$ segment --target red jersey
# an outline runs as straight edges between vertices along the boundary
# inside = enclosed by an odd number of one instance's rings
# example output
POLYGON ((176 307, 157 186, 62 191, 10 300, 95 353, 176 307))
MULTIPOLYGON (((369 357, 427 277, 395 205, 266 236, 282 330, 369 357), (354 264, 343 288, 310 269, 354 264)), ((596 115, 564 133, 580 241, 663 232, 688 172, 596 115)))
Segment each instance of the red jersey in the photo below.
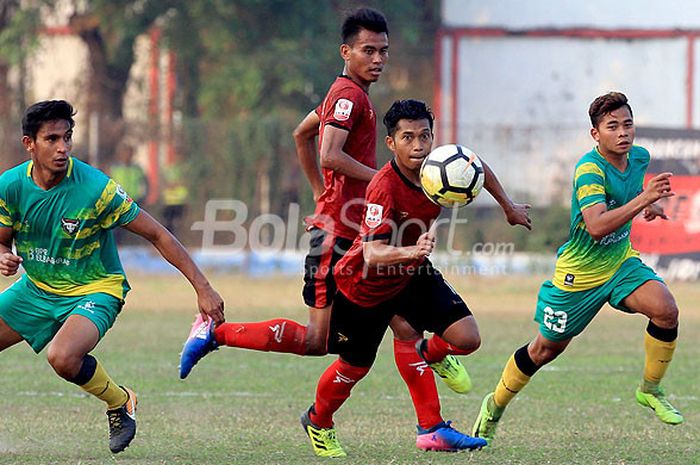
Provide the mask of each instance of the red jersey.
MULTIPOLYGON (((320 119, 319 152, 323 139, 323 126, 330 125, 348 131, 348 136, 342 150, 359 162, 371 168, 376 168, 376 113, 367 93, 347 76, 339 76, 331 86, 324 100, 316 111, 320 119)), ((310 224, 337 236, 352 240, 358 234, 367 182, 348 177, 329 169, 323 169, 324 191, 318 200, 314 216, 309 220, 310 224)))
POLYGON ((399 294, 407 285, 425 259, 401 264, 369 267, 364 261, 362 243, 367 241, 388 239, 391 246, 408 246, 415 245, 419 237, 440 214, 441 208, 430 201, 420 188, 407 179, 400 171, 393 159, 379 171, 369 184, 366 194, 366 202, 360 234, 356 237, 351 248, 336 265, 334 275, 338 288, 351 302, 364 307, 374 306, 399 294))

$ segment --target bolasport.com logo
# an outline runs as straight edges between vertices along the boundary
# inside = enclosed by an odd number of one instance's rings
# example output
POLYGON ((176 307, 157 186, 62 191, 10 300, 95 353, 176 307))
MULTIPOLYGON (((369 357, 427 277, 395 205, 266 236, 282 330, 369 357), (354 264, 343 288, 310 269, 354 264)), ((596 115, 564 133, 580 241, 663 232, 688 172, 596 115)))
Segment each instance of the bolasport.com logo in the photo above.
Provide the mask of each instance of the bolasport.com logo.
MULTIPOLYGON (((194 222, 190 229, 202 232, 202 248, 207 250, 230 251, 244 250, 265 253, 292 251, 308 252, 311 236, 297 203, 291 203, 288 208, 286 217, 269 213, 261 214, 251 218, 249 207, 244 202, 234 199, 213 199, 206 202, 203 220, 194 222)), ((512 255, 515 251, 515 244, 507 242, 476 242, 460 246, 464 241, 459 240, 460 228, 469 222, 462 209, 445 210, 442 216, 435 220, 435 224, 426 224, 415 218, 407 219, 400 215, 397 222, 381 217, 381 213, 376 207, 371 217, 371 221, 382 221, 387 224, 391 233, 387 239, 389 244, 399 244, 409 227, 422 233, 432 228, 440 238, 435 249, 454 257, 474 255, 491 256, 512 255)), ((345 203, 338 216, 343 224, 359 231, 359 225, 348 218, 348 211, 364 205, 363 198, 345 203)), ((333 230, 333 222, 331 218, 321 218, 325 230, 333 230)))

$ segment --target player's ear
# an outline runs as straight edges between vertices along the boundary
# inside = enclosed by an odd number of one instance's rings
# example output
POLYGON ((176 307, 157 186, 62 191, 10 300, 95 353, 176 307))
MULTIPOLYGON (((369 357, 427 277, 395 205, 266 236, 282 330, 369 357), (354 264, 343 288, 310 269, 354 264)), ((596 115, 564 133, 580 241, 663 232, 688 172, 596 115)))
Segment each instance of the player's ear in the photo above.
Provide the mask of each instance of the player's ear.
POLYGON ((347 44, 344 43, 340 45, 340 54, 341 58, 345 61, 349 60, 351 49, 351 47, 347 44))
POLYGON ((34 147, 34 140, 30 137, 26 135, 22 137, 22 142, 25 147, 26 151, 31 153, 34 147))
POLYGON ((597 128, 596 127, 592 127, 594 128, 591 128, 590 133, 593 139, 597 142, 599 142, 600 138, 599 132, 597 128))
POLYGON ((393 152, 395 151, 395 142, 392 136, 387 135, 385 138, 385 142, 389 150, 393 152))

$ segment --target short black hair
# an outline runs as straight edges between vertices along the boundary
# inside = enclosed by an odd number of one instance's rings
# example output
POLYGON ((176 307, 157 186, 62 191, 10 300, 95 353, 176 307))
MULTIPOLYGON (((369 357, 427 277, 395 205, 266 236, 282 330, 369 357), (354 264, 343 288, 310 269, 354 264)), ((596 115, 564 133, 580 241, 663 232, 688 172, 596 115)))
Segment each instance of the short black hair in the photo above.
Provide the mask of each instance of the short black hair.
POLYGON ((592 102, 589 108, 589 115, 593 128, 597 128, 604 115, 608 114, 624 106, 626 106, 632 117, 632 110, 624 93, 613 91, 598 97, 592 102))
POLYGON ((364 29, 377 33, 384 33, 389 34, 386 18, 380 11, 369 8, 360 8, 345 18, 342 27, 342 31, 341 35, 343 44, 352 45, 352 44, 361 30, 364 29))
POLYGON ((433 131, 434 116, 431 110, 423 101, 412 99, 406 99, 404 100, 398 100, 394 102, 383 118, 383 122, 387 130, 389 136, 393 137, 397 129, 399 121, 403 119, 408 120, 414 120, 428 119, 431 132, 433 131))
POLYGON ((43 123, 51 121, 62 120, 67 120, 72 130, 75 124, 73 117, 76 113, 72 105, 64 100, 48 100, 38 102, 32 105, 25 110, 22 120, 22 126, 23 136, 28 136, 33 139, 37 139, 35 138, 43 123))

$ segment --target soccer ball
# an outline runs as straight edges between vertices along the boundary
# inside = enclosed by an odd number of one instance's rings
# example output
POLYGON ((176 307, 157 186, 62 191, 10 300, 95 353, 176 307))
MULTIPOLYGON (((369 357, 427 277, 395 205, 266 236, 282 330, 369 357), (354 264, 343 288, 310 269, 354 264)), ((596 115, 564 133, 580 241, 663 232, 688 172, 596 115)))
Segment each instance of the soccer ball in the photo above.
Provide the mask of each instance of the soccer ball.
POLYGON ((473 151, 463 146, 455 144, 450 144, 436 147, 423 161, 420 171, 420 180, 423 192, 435 203, 444 207, 459 207, 467 205, 472 202, 481 191, 484 181, 484 172, 481 162, 473 151))

